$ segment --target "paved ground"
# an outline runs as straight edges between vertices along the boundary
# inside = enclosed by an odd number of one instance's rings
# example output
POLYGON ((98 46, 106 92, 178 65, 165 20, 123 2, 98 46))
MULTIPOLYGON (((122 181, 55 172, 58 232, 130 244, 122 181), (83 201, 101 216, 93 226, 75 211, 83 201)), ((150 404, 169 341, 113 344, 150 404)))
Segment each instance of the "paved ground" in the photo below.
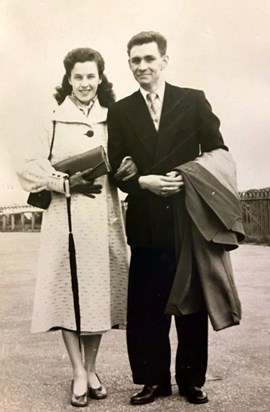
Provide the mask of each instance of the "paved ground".
MULTIPOLYGON (((131 380, 125 344, 125 331, 111 331, 103 339, 98 361, 99 373, 108 389, 109 395, 107 399, 102 401, 91 401, 85 411, 135 412, 162 411, 172 412, 176 411, 191 412, 195 411, 216 412, 261 412, 270 410, 270 251, 269 247, 250 245, 244 245, 232 253, 236 281, 243 305, 243 320, 241 325, 217 333, 210 330, 209 367, 208 379, 205 386, 211 401, 203 406, 191 405, 178 395, 174 384, 174 395, 168 398, 157 400, 152 404, 141 407, 129 405, 128 401, 135 388, 131 380)), ((29 331, 35 278, 35 271, 39 242, 39 233, 0 233, 0 260, 1 264, 0 291, 0 351, 1 367, 0 379, 1 389, 0 412, 58 412, 77 410, 69 405, 70 393, 70 365, 59 333, 30 335, 29 331)), ((175 332, 173 327, 172 333, 173 349, 175 349, 175 332)))

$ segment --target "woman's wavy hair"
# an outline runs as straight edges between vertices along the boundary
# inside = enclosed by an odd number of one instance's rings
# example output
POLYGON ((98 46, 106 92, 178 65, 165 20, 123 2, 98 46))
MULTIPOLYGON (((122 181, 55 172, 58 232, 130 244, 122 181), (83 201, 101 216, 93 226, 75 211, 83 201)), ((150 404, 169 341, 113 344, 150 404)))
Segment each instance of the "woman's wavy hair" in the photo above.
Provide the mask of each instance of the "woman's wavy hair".
POLYGON ((115 102, 115 95, 113 89, 112 83, 110 83, 104 73, 105 65, 104 59, 99 52, 93 49, 89 48, 77 48, 70 51, 66 56, 63 61, 66 73, 63 77, 61 86, 56 86, 56 92, 54 96, 58 104, 61 105, 67 96, 72 94, 72 87, 70 84, 68 79, 70 78, 71 72, 74 66, 78 62, 83 63, 87 61, 92 61, 96 62, 101 83, 99 85, 97 90, 97 94, 100 104, 105 107, 109 107, 113 103, 115 102))

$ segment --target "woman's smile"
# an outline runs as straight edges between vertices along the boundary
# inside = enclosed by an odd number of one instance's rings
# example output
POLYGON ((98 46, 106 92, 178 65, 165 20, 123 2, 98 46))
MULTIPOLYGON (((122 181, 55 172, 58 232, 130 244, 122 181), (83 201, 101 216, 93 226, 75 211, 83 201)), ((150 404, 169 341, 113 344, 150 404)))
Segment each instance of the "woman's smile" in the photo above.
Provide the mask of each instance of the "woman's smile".
POLYGON ((98 87, 101 82, 101 80, 99 76, 98 69, 96 62, 92 61, 87 61, 85 62, 77 62, 74 66, 72 70, 70 75, 69 82, 72 87, 73 92, 76 98, 84 104, 88 104, 96 95, 98 87))

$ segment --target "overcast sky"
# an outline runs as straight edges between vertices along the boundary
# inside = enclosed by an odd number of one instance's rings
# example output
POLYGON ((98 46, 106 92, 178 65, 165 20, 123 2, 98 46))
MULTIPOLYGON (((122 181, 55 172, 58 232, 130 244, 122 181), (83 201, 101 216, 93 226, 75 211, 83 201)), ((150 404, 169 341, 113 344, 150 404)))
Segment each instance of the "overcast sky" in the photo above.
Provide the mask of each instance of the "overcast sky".
POLYGON ((0 125, 1 133, 0 162, 1 184, 15 180, 7 153, 20 153, 20 146, 25 140, 33 138, 35 128, 51 106, 54 87, 60 83, 63 73, 62 61, 67 52, 73 48, 88 46, 98 49, 105 59, 107 76, 113 83, 118 99, 130 93, 137 88, 127 65, 126 45, 131 36, 142 30, 158 30, 167 37, 170 60, 166 75, 167 81, 177 85, 202 89, 211 103, 213 110, 221 120, 224 139, 237 163, 238 169, 238 182, 240 190, 270 186, 269 137, 270 99, 270 23, 270 2, 265 0, 149 0, 144 2, 121 0, 0 0, 1 84, 1 112, 0 125))

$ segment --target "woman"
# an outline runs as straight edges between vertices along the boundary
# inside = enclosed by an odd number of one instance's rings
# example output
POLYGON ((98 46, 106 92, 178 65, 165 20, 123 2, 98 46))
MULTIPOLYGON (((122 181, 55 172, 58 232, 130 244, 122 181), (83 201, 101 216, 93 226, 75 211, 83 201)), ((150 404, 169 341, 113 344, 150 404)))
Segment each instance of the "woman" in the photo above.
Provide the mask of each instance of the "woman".
POLYGON ((111 185, 106 175, 91 182, 85 181, 80 173, 70 177, 71 207, 73 233, 75 242, 81 324, 81 337, 82 353, 80 349, 80 342, 76 330, 68 251, 68 224, 64 186, 65 174, 58 171, 52 166, 67 158, 81 153, 100 145, 107 146, 107 132, 106 127, 107 107, 114 102, 112 87, 104 74, 104 61, 99 52, 88 48, 79 48, 68 53, 64 60, 65 73, 61 87, 57 87, 55 97, 59 105, 55 111, 46 134, 39 139, 39 146, 34 157, 25 160, 24 165, 18 173, 19 178, 24 189, 33 192, 45 189, 52 191, 52 199, 49 207, 43 214, 37 283, 33 310, 32 333, 61 330, 73 370, 71 403, 75 406, 88 406, 88 395, 96 400, 106 398, 106 390, 96 373, 95 365, 102 334, 114 326, 125 322, 126 310, 127 257, 121 210, 116 188, 111 185), (51 159, 48 158, 53 132, 54 137, 51 159))

